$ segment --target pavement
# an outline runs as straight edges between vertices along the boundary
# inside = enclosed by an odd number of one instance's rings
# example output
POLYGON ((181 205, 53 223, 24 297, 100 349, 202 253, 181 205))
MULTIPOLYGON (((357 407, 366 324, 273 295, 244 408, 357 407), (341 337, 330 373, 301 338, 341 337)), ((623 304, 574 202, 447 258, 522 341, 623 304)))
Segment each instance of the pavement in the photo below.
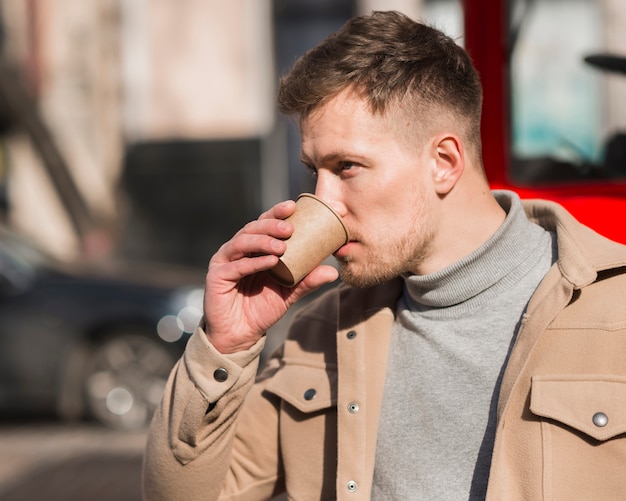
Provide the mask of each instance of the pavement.
MULTIPOLYGON (((27 420, 0 418, 0 501, 141 501, 141 465, 146 436, 146 431, 124 432, 111 430, 95 423, 63 423, 53 419, 27 420)), ((313 294, 293 308, 286 315, 268 334, 263 360, 281 343, 286 334, 287 327, 296 310, 317 294, 313 294)), ((284 501, 286 496, 279 496, 273 501, 284 501)))
POLYGON ((146 432, 117 432, 97 425, 81 424, 74 425, 55 422, 28 422, 0 422, 0 501, 39 501, 43 499, 50 501, 141 501, 140 481, 142 455, 146 432))

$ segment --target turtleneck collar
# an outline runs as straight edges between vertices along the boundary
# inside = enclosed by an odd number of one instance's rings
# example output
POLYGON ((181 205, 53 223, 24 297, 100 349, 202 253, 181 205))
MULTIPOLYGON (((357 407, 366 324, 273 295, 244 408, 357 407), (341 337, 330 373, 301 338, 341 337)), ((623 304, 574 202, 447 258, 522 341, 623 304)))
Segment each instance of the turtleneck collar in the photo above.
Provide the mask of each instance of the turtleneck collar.
POLYGON ((527 219, 518 195, 509 191, 495 191, 494 195, 507 214, 503 223, 485 243, 466 257, 449 266, 434 273, 425 275, 404 275, 404 296, 409 308, 423 311, 454 307, 448 314, 465 313, 483 305, 495 295, 499 294, 522 277, 538 261, 538 247, 545 243, 546 231, 527 219))

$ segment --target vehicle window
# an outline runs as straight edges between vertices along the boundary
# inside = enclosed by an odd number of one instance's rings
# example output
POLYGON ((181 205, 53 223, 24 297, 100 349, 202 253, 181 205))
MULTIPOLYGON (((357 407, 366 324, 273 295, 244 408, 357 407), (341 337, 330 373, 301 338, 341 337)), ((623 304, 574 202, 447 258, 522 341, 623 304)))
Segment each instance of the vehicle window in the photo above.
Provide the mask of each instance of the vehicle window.
POLYGON ((618 1, 576 0, 515 0, 510 4, 512 55, 511 59, 512 179, 521 184, 535 184, 561 182, 589 182, 595 180, 612 180, 626 177, 626 52, 626 3, 618 1))

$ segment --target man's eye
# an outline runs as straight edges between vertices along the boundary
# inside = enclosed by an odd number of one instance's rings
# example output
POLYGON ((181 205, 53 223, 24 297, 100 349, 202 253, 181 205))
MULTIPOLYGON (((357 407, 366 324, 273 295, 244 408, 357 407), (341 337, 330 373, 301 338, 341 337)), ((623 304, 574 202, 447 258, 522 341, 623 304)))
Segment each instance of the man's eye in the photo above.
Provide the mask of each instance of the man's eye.
POLYGON ((347 161, 341 161, 338 166, 338 175, 351 176, 356 175, 360 170, 361 165, 357 162, 347 161))
POLYGON ((344 161, 340 163, 340 166, 341 170, 349 170, 355 167, 355 163, 348 161, 344 161))

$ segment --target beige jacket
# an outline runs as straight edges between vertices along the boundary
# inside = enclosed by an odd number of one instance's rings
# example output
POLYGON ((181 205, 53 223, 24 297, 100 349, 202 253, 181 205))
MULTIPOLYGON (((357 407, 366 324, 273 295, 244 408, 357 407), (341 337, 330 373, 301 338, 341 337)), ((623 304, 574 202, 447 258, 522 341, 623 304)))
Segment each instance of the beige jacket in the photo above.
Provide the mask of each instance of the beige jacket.
MULTIPOLYGON (((250 351, 225 358, 211 348, 200 328, 192 337, 184 355, 172 373, 160 410, 156 413, 149 435, 144 464, 144 499, 149 500, 211 500, 216 499, 263 500, 284 489, 291 500, 369 500, 378 424, 394 308, 400 291, 400 281, 368 289, 339 286, 296 315, 287 341, 254 385, 262 341, 250 351), (226 369, 229 377, 221 383, 213 375, 218 368, 226 369)), ((491 501, 626 500, 626 247, 603 238, 578 223, 558 204, 524 201, 529 218, 558 233, 559 259, 538 288, 530 302, 504 376, 499 400, 498 424, 487 498, 491 501)))

